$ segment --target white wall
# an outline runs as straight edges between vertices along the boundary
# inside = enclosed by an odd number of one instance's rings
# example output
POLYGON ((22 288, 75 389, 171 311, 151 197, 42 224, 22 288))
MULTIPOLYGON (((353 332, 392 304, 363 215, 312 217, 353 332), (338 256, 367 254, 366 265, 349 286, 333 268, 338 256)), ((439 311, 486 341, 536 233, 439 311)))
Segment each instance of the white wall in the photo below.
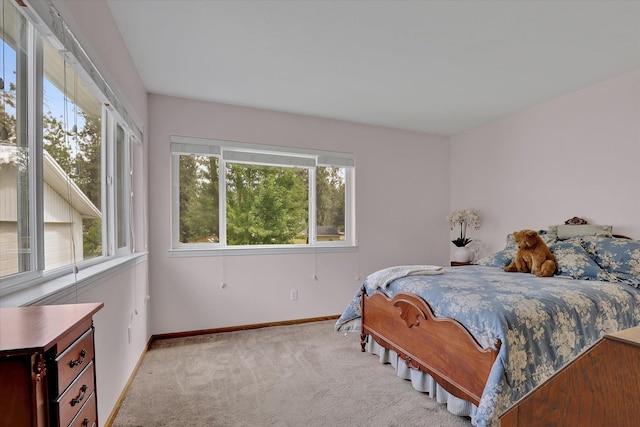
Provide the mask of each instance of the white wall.
POLYGON ((144 261, 132 268, 113 276, 99 285, 74 297, 65 303, 103 302, 105 306, 94 316, 96 361, 95 365, 97 382, 98 410, 99 425, 103 425, 113 410, 121 393, 143 352, 150 336, 148 303, 146 299, 148 283, 148 263, 144 261), (128 337, 129 325, 132 331, 131 342, 128 337))
POLYGON ((614 232, 640 239, 640 199, 638 167, 640 159, 640 69, 561 97, 522 112, 489 123, 453 137, 451 149, 451 207, 467 206, 479 209, 483 216, 483 224, 478 233, 483 242, 485 254, 503 248, 506 234, 523 228, 546 229, 548 225, 559 224, 574 216, 584 217, 592 224, 614 225, 614 232))
POLYGON ((395 264, 430 263, 446 264, 449 260, 447 215, 449 204, 449 138, 349 123, 155 95, 149 95, 150 134, 149 169, 152 186, 149 196, 150 208, 150 261, 152 334, 166 333, 279 321, 340 314, 366 275, 380 268, 395 264), (356 153, 356 222, 359 247, 357 252, 349 253, 170 258, 167 252, 170 247, 170 135, 176 135, 356 153), (292 288, 299 291, 299 301, 289 301, 292 288), (219 287, 222 280, 228 285, 224 290, 219 287))

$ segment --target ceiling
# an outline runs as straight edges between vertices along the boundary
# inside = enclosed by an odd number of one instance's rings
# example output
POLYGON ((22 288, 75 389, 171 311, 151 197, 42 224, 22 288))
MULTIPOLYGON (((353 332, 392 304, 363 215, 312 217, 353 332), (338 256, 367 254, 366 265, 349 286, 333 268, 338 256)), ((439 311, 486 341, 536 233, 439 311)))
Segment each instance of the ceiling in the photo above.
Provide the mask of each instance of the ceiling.
POLYGON ((107 0, 115 19, 148 92, 444 135, 451 135, 640 67, 640 1, 313 1, 107 0))

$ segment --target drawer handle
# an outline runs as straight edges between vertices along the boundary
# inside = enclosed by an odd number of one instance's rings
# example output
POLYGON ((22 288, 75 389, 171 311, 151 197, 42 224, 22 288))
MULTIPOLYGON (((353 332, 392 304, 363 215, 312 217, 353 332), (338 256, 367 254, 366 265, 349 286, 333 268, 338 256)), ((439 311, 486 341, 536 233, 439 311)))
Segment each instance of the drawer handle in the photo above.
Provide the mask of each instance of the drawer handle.
POLYGON ((82 364, 85 358, 86 354, 86 350, 84 348, 80 353, 80 358, 76 360, 71 360, 69 364, 70 367, 73 368, 82 364))
POLYGON ((71 404, 72 407, 81 402, 84 398, 88 387, 86 386, 88 385, 83 385, 81 388, 81 394, 76 398, 72 399, 71 404))
POLYGON ((90 421, 89 419, 85 418, 82 423, 82 425, 83 427, 87 427, 88 426, 90 421))

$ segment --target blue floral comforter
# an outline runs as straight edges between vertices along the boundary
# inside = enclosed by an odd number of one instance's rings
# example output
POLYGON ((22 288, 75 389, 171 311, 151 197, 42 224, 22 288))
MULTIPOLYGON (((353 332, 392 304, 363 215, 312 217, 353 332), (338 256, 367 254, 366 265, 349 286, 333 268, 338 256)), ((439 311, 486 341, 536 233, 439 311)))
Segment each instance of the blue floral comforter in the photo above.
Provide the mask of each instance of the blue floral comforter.
MULTIPOLYGON (((463 324, 482 346, 492 347, 498 338, 502 344, 484 391, 473 423, 478 426, 499 425, 498 416, 522 396, 542 382, 605 334, 640 325, 640 290, 630 283, 595 280, 576 280, 569 277, 538 278, 530 274, 506 273, 496 266, 445 267, 443 275, 410 276, 397 279, 378 290, 367 282, 363 284, 368 294, 381 290, 390 298, 399 292, 410 292, 421 296, 430 304, 436 316, 456 319, 463 324)), ((336 330, 359 330, 361 290, 360 288, 336 324, 336 330)))

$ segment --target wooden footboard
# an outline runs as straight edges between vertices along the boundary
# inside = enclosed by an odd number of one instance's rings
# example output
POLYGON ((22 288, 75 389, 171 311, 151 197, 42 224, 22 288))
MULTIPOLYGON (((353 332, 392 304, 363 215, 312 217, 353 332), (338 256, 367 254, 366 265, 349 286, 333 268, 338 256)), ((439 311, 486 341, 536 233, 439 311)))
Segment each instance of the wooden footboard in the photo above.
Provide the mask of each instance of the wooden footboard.
POLYGON ((368 297, 363 288, 362 313, 362 351, 365 351, 365 338, 368 334, 381 346, 395 351, 409 367, 421 370, 431 375, 440 386, 453 395, 478 405, 491 369, 497 357, 501 342, 496 342, 496 350, 489 348, 482 348, 472 335, 458 322, 452 319, 435 317, 429 304, 414 294, 400 293, 390 299, 379 291, 368 297))

